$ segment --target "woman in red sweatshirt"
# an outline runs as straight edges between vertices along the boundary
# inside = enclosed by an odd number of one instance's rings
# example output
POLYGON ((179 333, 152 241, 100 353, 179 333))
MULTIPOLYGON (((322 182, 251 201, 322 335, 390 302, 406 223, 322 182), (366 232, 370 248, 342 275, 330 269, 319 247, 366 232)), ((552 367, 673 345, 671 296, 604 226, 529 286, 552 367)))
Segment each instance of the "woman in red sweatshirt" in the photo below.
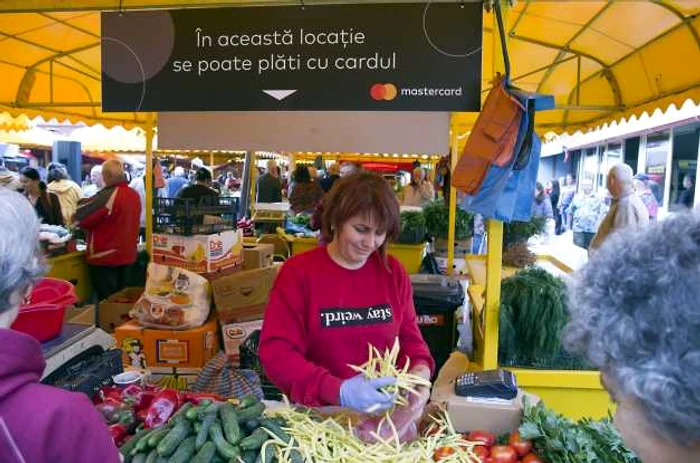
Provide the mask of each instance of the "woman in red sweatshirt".
MULTIPOLYGON (((380 388, 392 383, 396 378, 367 379, 353 371, 348 365, 360 365, 368 361, 368 343, 382 351, 391 347, 398 336, 401 348, 399 366, 410 360, 411 371, 429 380, 434 367, 434 362, 418 328, 410 280, 403 266, 387 252, 388 242, 399 234, 399 204, 389 185, 378 175, 364 171, 338 180, 324 202, 322 234, 329 244, 293 257, 284 264, 275 282, 266 311, 260 346, 260 356, 266 374, 274 384, 294 402, 310 406, 338 405, 364 412, 376 412, 387 409, 392 405, 393 398, 381 393, 380 388)), ((422 401, 427 403, 428 388, 422 392, 422 401)))

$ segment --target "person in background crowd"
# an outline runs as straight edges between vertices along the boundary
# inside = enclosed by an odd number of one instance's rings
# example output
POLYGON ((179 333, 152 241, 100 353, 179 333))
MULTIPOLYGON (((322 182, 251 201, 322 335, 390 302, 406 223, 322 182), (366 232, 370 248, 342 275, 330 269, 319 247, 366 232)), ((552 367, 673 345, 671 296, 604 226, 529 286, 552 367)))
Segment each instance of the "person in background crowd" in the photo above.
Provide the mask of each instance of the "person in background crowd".
POLYGON ((266 167, 267 165, 266 173, 257 178, 256 191, 257 202, 262 203, 273 203, 282 202, 282 185, 279 176, 279 169, 275 161, 271 159, 267 161, 266 167))
POLYGON ((228 190, 232 192, 238 190, 240 187, 240 180, 235 177, 233 173, 234 172, 229 171, 228 173, 227 171, 227 176, 225 184, 225 186, 228 190))
POLYGON ((314 167, 312 166, 308 166, 309 174, 311 180, 315 182, 319 180, 318 170, 314 167))
POLYGON ((25 167, 21 170, 20 177, 20 186, 24 190, 24 194, 33 206, 38 217, 44 224, 51 225, 59 225, 61 226, 65 224, 60 202, 58 197, 53 193, 49 193, 45 183, 40 180, 40 176, 38 171, 31 167, 25 167))
POLYGON ((87 231, 87 259, 92 281, 100 301, 124 288, 128 267, 136 261, 141 212, 141 203, 138 193, 129 187, 124 178, 122 162, 113 159, 104 162, 102 173, 105 187, 77 210, 73 220, 79 227, 87 231))
POLYGON ((411 182, 404 187, 402 195, 403 196, 402 205, 407 206, 420 207, 424 206, 435 198, 435 193, 432 184, 426 180, 426 171, 421 167, 415 167, 412 172, 411 182))
POLYGON ((570 206, 576 193, 576 180, 572 175, 568 174, 560 182, 560 195, 558 204, 553 204, 556 208, 561 217, 561 227, 562 233, 571 228, 572 214, 571 216, 570 206))
POLYGON ((648 211, 649 219, 652 222, 657 220, 659 205, 655 196, 648 185, 649 177, 645 174, 637 174, 634 178, 633 182, 636 193, 642 201, 648 211))
POLYGON ((192 199, 196 203, 201 203, 204 198, 215 198, 219 196, 217 192, 210 187, 212 180, 212 175, 208 168, 204 167, 200 167, 195 174, 195 183, 192 185, 188 185, 179 190, 176 197, 180 199, 192 199))
POLYGON ((0 280, 0 461, 8 463, 33 462, 69 463, 84 462, 119 463, 120 457, 103 419, 86 395, 72 392, 39 383, 46 365, 40 343, 30 336, 10 328, 18 315, 20 303, 30 294, 32 287, 45 273, 46 267, 39 248, 39 222, 30 205, 20 194, 6 189, 0 189, 0 266, 2 273, 0 280))
POLYGON ((697 303, 700 299, 700 215, 689 212, 684 212, 650 226, 611 236, 574 277, 569 292, 570 321, 564 332, 564 342, 568 352, 585 357, 595 368, 601 371, 603 383, 617 405, 614 420, 627 446, 635 452, 644 463, 700 462, 700 456, 700 320, 697 303))
POLYGON ((18 191, 22 188, 17 174, 6 167, 4 161, 0 159, 0 187, 8 189, 14 191, 18 191))
POLYGON ((555 234, 559 235, 563 233, 562 221, 562 217, 558 207, 560 195, 560 185, 558 179, 554 179, 549 182, 550 197, 550 201, 553 208, 553 213, 555 224, 555 234))
POLYGON ((63 216, 63 220, 65 224, 71 224, 71 218, 75 212, 82 197, 82 188, 70 178, 64 166, 57 164, 50 164, 47 176, 47 189, 50 193, 54 193, 59 199, 63 216))
POLYGON ((483 217, 480 213, 475 213, 473 217, 473 231, 472 246, 471 253, 475 255, 483 254, 484 248, 485 222, 483 217))
POLYGON ((310 175, 308 167, 302 164, 298 164, 295 170, 292 183, 290 186, 289 196, 290 208, 295 214, 304 213, 312 213, 323 198, 323 191, 318 182, 313 181, 310 175))
POLYGON ((608 190, 612 197, 611 207, 602 222, 590 244, 590 250, 598 249, 611 234, 626 228, 642 227, 649 223, 649 214, 641 199, 635 194, 633 183, 633 170, 626 164, 617 164, 610 169, 607 180, 608 190))
POLYGON ((689 209, 693 208, 695 193, 694 178, 690 175, 686 175, 683 179, 683 190, 679 195, 677 203, 689 209))
POLYGON ((329 167, 326 175, 320 180, 320 184, 324 192, 325 193, 329 192, 333 185, 335 181, 340 178, 340 165, 337 163, 333 163, 329 167))
POLYGON ((549 197, 546 193, 543 184, 537 181, 536 186, 535 196, 532 208, 532 213, 533 217, 543 217, 547 219, 553 219, 553 212, 552 205, 551 201, 549 197))
MULTIPOLYGON (((391 377, 369 380, 353 371, 348 365, 361 365, 367 361, 368 342, 381 351, 391 347, 398 336, 400 344, 399 366, 410 360, 411 372, 429 381, 435 365, 417 324, 410 279, 400 262, 386 253, 388 245, 399 233, 399 204, 393 192, 381 176, 367 171, 348 176, 336 182, 325 201, 322 233, 329 244, 293 257, 284 264, 274 284, 266 310, 260 343, 260 358, 266 374, 274 384, 294 402, 310 406, 339 405, 364 413, 378 413, 391 407, 394 399, 382 393, 379 388, 393 383, 396 379, 391 377), (346 323, 348 313, 359 314, 351 323, 346 323)), ((428 398, 429 388, 422 388, 417 396, 409 395, 410 407, 419 417, 428 398)))
POLYGON ((167 179, 166 184, 167 198, 176 198, 178 193, 180 189, 187 185, 188 181, 187 178, 187 174, 184 168, 180 166, 174 168, 173 176, 167 179))
POLYGON ((139 235, 142 241, 145 241, 146 237, 145 229, 146 209, 146 202, 145 179, 145 171, 143 175, 135 176, 133 180, 130 182, 129 186, 138 193, 140 201, 141 207, 141 212, 139 222, 140 228, 139 235))
MULTIPOLYGON (((310 228, 314 231, 321 230, 322 226, 325 196, 323 200, 319 202, 314 211, 310 221, 310 228)), ((343 178, 362 171, 362 167, 357 164, 348 162, 339 167, 339 177, 343 178)), ((322 233, 319 236, 319 244, 323 245, 327 244, 322 233)))
POLYGON ((584 180, 581 185, 582 191, 575 195, 570 207, 571 214, 573 218, 572 228, 574 244, 584 249, 588 250, 591 242, 604 216, 607 211, 607 207, 600 197, 593 190, 593 184, 591 180, 584 180))
POLYGON ((90 174, 90 184, 83 188, 82 197, 85 198, 89 198, 95 195, 98 191, 104 187, 104 184, 102 178, 102 165, 96 165, 91 168, 90 174))

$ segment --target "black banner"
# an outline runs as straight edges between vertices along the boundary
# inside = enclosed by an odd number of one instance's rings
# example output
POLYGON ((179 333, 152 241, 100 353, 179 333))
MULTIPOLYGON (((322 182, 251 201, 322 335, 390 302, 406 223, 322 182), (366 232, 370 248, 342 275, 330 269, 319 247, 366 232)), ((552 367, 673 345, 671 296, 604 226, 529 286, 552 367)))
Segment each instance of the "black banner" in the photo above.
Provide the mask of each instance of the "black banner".
POLYGON ((102 103, 104 111, 248 111, 252 110, 391 111, 479 111, 480 105, 482 23, 481 2, 427 4, 379 4, 229 8, 192 9, 114 13, 102 13, 102 103))

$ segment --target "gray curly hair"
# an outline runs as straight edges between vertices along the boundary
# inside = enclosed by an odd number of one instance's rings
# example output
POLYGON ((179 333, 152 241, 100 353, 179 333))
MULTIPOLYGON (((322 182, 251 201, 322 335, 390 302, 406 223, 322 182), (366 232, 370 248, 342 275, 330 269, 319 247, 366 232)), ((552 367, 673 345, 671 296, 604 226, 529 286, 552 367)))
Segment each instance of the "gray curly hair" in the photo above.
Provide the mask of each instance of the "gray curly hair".
POLYGON ((570 352, 584 355, 602 371, 616 394, 636 400, 642 407, 646 417, 659 435, 678 445, 691 446, 700 442, 700 308, 700 214, 684 213, 638 231, 618 234, 610 238, 571 281, 569 291, 571 319, 564 332, 564 344, 570 352))
POLYGON ((4 188, 0 188, 0 314, 13 308, 12 298, 16 293, 24 291, 41 278, 45 272, 45 262, 41 254, 39 246, 39 221, 34 210, 27 199, 19 194, 4 188))

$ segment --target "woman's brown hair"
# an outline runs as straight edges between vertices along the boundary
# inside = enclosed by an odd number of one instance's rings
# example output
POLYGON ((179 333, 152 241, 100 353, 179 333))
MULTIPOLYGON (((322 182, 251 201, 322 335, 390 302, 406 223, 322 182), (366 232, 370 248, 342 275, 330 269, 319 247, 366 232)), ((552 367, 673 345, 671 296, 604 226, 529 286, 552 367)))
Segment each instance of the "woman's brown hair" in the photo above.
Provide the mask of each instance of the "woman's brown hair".
POLYGON ((393 191, 389 185, 382 177, 375 173, 363 171, 346 176, 336 181, 324 200, 321 232, 326 242, 331 242, 334 237, 334 231, 340 229, 350 219, 359 215, 371 218, 379 230, 386 233, 386 238, 384 242, 379 248, 380 255, 386 260, 387 244, 397 238, 399 233, 400 219, 399 203, 393 191))

